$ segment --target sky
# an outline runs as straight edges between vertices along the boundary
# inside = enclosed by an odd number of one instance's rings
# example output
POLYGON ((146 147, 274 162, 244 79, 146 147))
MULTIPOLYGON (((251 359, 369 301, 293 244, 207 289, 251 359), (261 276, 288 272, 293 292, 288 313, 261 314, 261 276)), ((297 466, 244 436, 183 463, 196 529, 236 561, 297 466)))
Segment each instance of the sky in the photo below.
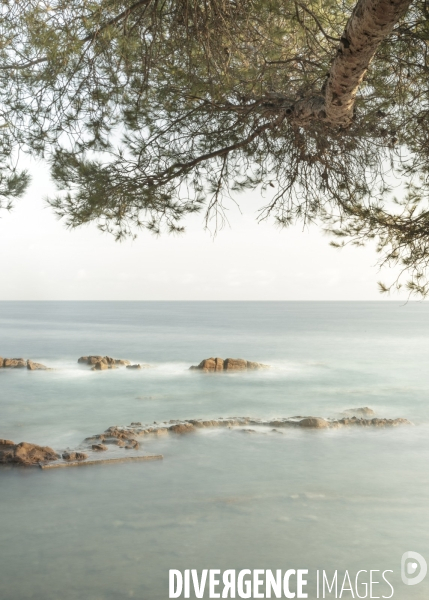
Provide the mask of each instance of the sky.
MULTIPOLYGON (((116 242, 110 235, 99 232, 94 224, 69 231, 45 203, 46 196, 55 192, 43 164, 32 164, 33 182, 24 198, 17 201, 12 213, 0 212, 0 255, 2 259, 0 286, 0 300, 254 300, 385 300, 390 298, 379 294, 377 281, 391 282, 394 274, 388 271, 379 272, 374 247, 336 249, 329 246, 330 239, 315 226, 305 229, 300 224, 281 231, 270 221, 257 224, 257 210, 264 200, 256 194, 243 194, 238 198, 241 210, 232 204, 228 214, 229 224, 215 235, 204 229, 203 215, 194 215, 186 221, 187 232, 179 236, 164 234, 157 237, 146 231, 141 232, 135 241, 116 242)), ((394 295, 389 299, 400 300, 402 296, 394 295)))

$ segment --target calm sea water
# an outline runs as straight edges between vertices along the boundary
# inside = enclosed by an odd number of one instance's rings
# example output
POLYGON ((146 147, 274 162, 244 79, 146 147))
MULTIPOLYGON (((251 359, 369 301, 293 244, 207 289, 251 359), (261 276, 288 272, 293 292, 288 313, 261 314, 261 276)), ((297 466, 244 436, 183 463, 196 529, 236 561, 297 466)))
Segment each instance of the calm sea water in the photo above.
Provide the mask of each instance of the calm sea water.
MULTIPOLYGON (((335 416, 348 407, 371 406, 379 416, 409 418, 416 426, 385 430, 286 431, 283 435, 244 435, 234 431, 202 431, 194 435, 143 443, 146 451, 164 454, 164 461, 48 471, 0 468, 0 600, 166 600, 169 568, 269 569, 306 568, 310 571, 309 598, 315 598, 314 569, 355 573, 360 569, 393 569, 394 599, 428 599, 429 581, 407 588, 400 581, 401 554, 412 549, 429 558, 429 305, 425 303, 185 303, 149 302, 36 303, 2 302, 0 306, 0 356, 24 356, 57 369, 50 372, 0 370, 0 437, 45 444, 60 450, 112 425, 190 418, 230 416, 281 417, 296 415, 335 416), (206 375, 187 369, 207 356, 240 357, 273 365, 268 372, 206 375), (123 369, 96 373, 76 364, 78 356, 104 354, 154 365, 151 369, 135 372, 123 369)), ((373 596, 391 593, 380 585, 373 596)))

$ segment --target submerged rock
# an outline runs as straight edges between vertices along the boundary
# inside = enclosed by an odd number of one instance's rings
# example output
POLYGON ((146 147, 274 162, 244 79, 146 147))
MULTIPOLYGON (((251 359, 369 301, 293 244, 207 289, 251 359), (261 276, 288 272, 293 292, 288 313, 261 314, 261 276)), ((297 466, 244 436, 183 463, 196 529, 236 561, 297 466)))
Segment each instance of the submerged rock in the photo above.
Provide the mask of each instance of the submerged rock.
POLYGON ((0 464, 7 464, 9 463, 25 465, 32 465, 45 462, 56 461, 59 457, 53 449, 49 447, 44 447, 29 443, 23 442, 16 444, 8 440, 2 440, 6 443, 0 445, 0 464))
POLYGON ((344 414, 351 415, 368 416, 375 415, 375 411, 372 409, 368 407, 362 407, 358 408, 354 408, 343 411, 344 414))
POLYGON ((202 361, 196 366, 191 366, 189 370, 201 370, 204 372, 236 371, 266 369, 271 368, 267 365, 238 358, 229 358, 223 359, 218 357, 216 358, 211 357, 202 361))
POLYGON ((136 369, 141 370, 142 368, 143 367, 139 364, 131 364, 126 366, 127 369, 136 369))

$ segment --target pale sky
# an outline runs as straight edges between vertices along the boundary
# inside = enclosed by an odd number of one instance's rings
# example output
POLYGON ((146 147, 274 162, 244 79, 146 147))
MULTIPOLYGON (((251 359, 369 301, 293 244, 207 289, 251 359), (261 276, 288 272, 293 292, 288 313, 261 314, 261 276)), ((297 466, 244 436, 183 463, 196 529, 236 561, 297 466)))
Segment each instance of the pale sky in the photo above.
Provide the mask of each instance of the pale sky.
MULTIPOLYGON (((117 242, 110 236, 99 232, 94 224, 70 232, 44 203, 44 198, 53 190, 47 173, 41 164, 32 168, 34 180, 25 198, 17 201, 12 213, 0 212, 0 255, 2 259, 0 291, 0 300, 384 300, 388 298, 378 293, 377 282, 380 278, 390 283, 394 274, 388 271, 380 274, 376 265, 377 258, 373 247, 337 250, 329 246, 329 238, 315 227, 303 230, 301 224, 285 230, 278 230, 272 222, 257 224, 256 211, 262 200, 254 194, 239 196, 242 214, 232 205, 229 213, 230 225, 221 230, 215 238, 204 229, 203 216, 198 215, 187 221, 187 232, 180 236, 163 235, 158 238, 143 230, 135 241, 117 242)), ((393 295, 390 299, 399 300, 401 296, 393 295)))

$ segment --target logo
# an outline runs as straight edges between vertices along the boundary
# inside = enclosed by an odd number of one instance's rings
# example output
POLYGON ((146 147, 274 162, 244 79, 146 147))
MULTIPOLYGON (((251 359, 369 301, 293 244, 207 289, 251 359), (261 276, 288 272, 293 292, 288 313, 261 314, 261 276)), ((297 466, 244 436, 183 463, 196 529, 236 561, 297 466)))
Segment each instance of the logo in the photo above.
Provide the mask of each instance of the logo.
POLYGON ((427 573, 427 563, 423 556, 416 552, 410 551, 404 553, 401 560, 401 575, 403 583, 407 585, 416 585, 422 582, 427 573))

